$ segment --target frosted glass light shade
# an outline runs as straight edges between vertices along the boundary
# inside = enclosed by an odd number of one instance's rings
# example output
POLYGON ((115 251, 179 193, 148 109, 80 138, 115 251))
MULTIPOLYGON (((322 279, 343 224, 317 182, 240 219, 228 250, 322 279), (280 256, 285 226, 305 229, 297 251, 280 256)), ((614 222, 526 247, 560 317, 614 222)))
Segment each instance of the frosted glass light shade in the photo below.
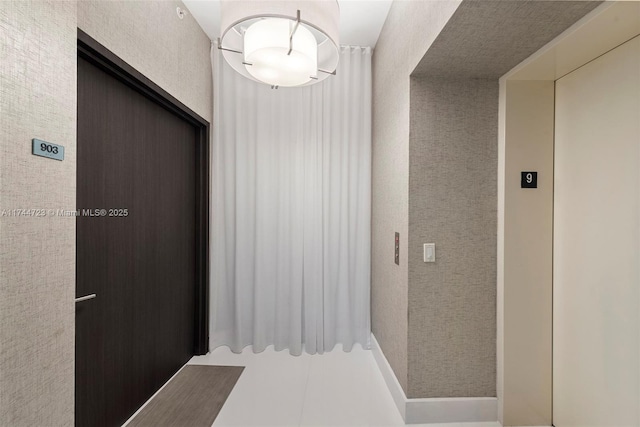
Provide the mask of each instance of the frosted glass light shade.
POLYGON ((221 0, 221 36, 217 43, 227 63, 239 73, 252 80, 276 86, 302 86, 316 83, 334 74, 339 62, 339 8, 337 0, 221 0), (289 37, 295 27, 292 54, 286 55, 289 50, 289 37))
POLYGON ((317 73, 317 42, 314 36, 308 29, 301 25, 296 29, 292 40, 292 49, 290 53, 290 35, 294 28, 295 22, 287 19, 279 18, 266 18, 253 23, 246 31, 244 37, 245 68, 255 79, 268 84, 285 87, 302 85, 310 81, 317 73))

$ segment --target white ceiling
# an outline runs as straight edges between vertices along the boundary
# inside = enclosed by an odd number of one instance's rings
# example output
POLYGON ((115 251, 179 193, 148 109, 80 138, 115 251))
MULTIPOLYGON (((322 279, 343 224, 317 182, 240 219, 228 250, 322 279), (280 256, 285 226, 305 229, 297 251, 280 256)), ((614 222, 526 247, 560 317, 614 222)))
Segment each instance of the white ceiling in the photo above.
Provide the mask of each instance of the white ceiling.
MULTIPOLYGON (((340 45, 346 45, 375 47, 378 38, 391 6, 393 0, 338 0, 341 14, 340 21, 340 45)), ((220 0, 182 0, 189 11, 210 38, 215 41, 220 35, 220 0)))

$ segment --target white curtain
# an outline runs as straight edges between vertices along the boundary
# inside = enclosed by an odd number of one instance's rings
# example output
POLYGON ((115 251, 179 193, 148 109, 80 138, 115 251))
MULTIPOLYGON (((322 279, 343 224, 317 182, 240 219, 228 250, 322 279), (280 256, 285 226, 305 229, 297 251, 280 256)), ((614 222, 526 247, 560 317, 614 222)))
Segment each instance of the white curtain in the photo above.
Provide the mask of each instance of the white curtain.
POLYGON ((257 353, 274 344, 276 350, 288 349, 294 355, 329 351, 339 342, 347 352, 356 342, 368 348, 370 344, 370 229, 371 205, 371 49, 342 47, 338 74, 310 87, 272 89, 244 78, 231 69, 214 44, 212 51, 214 86, 214 105, 212 177, 212 235, 210 347, 228 346, 237 353, 250 344, 257 353))

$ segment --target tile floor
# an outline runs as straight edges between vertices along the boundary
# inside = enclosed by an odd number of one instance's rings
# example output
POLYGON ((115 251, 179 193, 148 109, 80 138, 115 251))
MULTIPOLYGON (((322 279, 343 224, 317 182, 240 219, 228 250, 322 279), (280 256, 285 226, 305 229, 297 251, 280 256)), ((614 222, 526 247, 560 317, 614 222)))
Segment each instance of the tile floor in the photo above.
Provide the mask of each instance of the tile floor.
MULTIPOLYGON (((251 427, 258 426, 386 426, 391 427, 404 425, 371 352, 357 346, 349 353, 345 352, 338 346, 334 351, 320 355, 291 356, 287 351, 275 352, 272 347, 256 355, 248 348, 241 354, 234 354, 226 347, 218 348, 208 355, 195 357, 188 363, 239 366, 246 366, 244 371, 212 427, 235 426, 251 427)), ((455 423, 439 425, 449 427, 500 427, 498 423, 455 423)))

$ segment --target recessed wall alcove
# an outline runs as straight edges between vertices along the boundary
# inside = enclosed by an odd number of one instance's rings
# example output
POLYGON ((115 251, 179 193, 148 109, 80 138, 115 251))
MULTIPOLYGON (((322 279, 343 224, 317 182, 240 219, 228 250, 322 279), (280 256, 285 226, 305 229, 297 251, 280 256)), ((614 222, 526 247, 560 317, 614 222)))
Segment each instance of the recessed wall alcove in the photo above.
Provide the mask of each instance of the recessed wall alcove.
MULTIPOLYGON (((407 401, 437 398, 487 398, 484 406, 494 404, 498 419, 508 425, 551 425, 551 289, 548 253, 536 254, 542 273, 533 275, 527 284, 535 289, 535 298, 519 289, 519 280, 504 282, 502 266, 504 247, 498 242, 502 235, 496 230, 503 221, 498 201, 504 196, 503 183, 504 154, 499 146, 500 77, 547 44, 601 4, 596 1, 466 1, 462 2, 411 74, 410 81, 409 189, 408 208, 408 376, 407 401), (438 261, 434 264, 422 262, 422 244, 436 242, 438 261)), ((545 227, 550 219, 547 206, 542 203, 539 227, 545 227)), ((420 421, 419 410, 411 411, 409 401, 405 420, 420 421)), ((531 99, 533 103, 550 88, 543 84, 531 99)), ((536 194, 543 199, 549 196, 544 190, 536 194)), ((531 229, 520 224, 525 235, 531 229)), ((543 239, 540 245, 551 244, 543 239)))

